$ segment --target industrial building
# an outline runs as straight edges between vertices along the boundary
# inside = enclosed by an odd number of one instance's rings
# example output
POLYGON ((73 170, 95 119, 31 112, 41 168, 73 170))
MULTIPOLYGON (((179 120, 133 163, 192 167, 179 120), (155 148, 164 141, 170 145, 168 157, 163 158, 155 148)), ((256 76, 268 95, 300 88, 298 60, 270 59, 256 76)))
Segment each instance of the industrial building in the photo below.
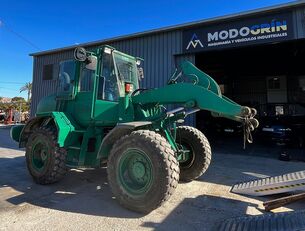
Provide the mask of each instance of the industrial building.
MULTIPOLYGON (((304 66, 305 54, 305 0, 261 9, 179 25, 129 35, 82 44, 78 45, 90 50, 105 44, 110 45, 121 51, 135 56, 144 58, 144 73, 145 77, 140 83, 142 87, 151 88, 163 86, 181 61, 188 60, 210 75, 219 83, 224 94, 241 104, 252 106, 271 104, 279 104, 276 108, 276 113, 282 113, 286 108, 280 104, 293 103, 305 104, 305 70, 304 66)), ((31 115, 35 114, 38 102, 43 97, 55 92, 58 82, 59 62, 73 58, 73 52, 77 45, 32 54, 33 58, 33 89, 31 115)), ((188 122, 195 123, 200 123, 202 114, 198 113, 188 122)), ((289 111, 297 109, 289 107, 289 111)))

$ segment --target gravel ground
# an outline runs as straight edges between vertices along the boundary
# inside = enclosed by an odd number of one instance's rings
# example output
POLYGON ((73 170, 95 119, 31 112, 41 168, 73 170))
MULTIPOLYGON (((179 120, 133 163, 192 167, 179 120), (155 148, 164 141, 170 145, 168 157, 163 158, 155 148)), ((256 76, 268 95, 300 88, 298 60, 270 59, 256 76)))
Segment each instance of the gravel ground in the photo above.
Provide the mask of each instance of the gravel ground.
MULTIPOLYGON (((24 150, 19 150, 16 144, 9 139, 9 130, 1 128, 0 133, 0 230, 91 230, 208 230, 217 230, 217 226, 225 219, 247 215, 258 215, 264 213, 262 209, 262 202, 273 197, 266 197, 260 198, 237 195, 229 192, 231 185, 237 182, 263 177, 282 174, 290 172, 304 170, 304 162, 283 162, 273 158, 259 157, 252 155, 239 155, 243 152, 235 153, 222 152, 217 148, 214 153, 212 163, 207 173, 198 180, 189 183, 179 184, 175 194, 160 208, 145 216, 132 212, 120 207, 112 195, 107 182, 106 169, 93 169, 71 170, 63 180, 57 184, 45 186, 38 185, 33 182, 26 169, 24 154, 24 150)), ((299 202, 286 207, 279 208, 273 212, 278 212, 305 209, 305 202, 299 202)))

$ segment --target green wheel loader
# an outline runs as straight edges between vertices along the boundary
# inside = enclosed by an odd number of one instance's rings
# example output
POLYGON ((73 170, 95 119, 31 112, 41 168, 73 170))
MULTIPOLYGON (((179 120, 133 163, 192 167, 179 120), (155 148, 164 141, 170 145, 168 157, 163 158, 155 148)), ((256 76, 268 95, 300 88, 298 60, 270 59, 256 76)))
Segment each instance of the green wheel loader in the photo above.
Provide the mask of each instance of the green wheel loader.
POLYGON ((61 62, 59 73, 57 92, 42 99, 37 108, 36 116, 28 121, 26 125, 13 127, 11 131, 12 138, 19 143, 20 148, 26 147, 26 160, 28 169, 34 181, 40 184, 48 184, 56 182, 63 178, 68 168, 89 167, 98 167, 107 164, 108 180, 113 193, 120 204, 127 208, 137 212, 148 213, 157 208, 172 195, 179 181, 190 181, 199 177, 208 169, 211 159, 211 147, 205 135, 195 128, 181 125, 184 121, 185 117, 199 110, 206 110, 211 111, 213 115, 229 118, 243 123, 245 132, 245 140, 250 140, 251 133, 258 125, 258 121, 254 118, 256 111, 247 107, 241 106, 222 95, 219 87, 213 79, 189 62, 184 62, 169 80, 166 86, 155 89, 139 89, 139 79, 143 77, 143 69, 139 66, 141 59, 122 53, 109 46, 104 46, 91 53, 82 48, 75 48, 74 59, 61 62))

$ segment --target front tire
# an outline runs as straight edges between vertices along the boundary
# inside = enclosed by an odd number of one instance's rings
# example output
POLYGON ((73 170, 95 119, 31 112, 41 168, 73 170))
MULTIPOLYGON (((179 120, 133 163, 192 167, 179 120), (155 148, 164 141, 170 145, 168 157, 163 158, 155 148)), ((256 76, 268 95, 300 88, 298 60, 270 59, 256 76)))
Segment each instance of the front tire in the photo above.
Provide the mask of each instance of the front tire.
POLYGON ((180 180, 185 181, 190 181, 196 179, 206 172, 210 164, 211 160, 211 150, 210 145, 207 139, 203 133, 197 129, 193 127, 187 126, 180 126, 177 128, 176 139, 176 143, 180 145, 184 149, 186 149, 190 151, 187 158, 184 160, 179 162, 180 170, 180 180))
POLYGON ((108 174, 108 180, 113 193, 120 204, 128 209, 138 212, 144 213, 148 213, 160 206, 163 202, 167 201, 174 191, 178 184, 179 178, 179 166, 174 153, 169 143, 161 135, 149 130, 139 130, 123 137, 115 143, 110 153, 109 157, 107 170, 108 174))
POLYGON ((41 127, 34 130, 30 136, 27 143, 26 148, 26 157, 27 167, 34 181, 39 184, 49 184, 57 182, 63 178, 67 170, 65 163, 67 151, 63 148, 60 148, 57 143, 57 131, 50 127, 41 127))

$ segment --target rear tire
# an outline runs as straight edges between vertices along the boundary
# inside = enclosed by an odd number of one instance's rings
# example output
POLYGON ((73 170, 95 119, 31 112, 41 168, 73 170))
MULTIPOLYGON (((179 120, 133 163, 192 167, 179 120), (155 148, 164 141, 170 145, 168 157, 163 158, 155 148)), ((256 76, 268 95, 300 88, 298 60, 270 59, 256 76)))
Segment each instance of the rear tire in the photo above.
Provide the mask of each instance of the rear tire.
POLYGON ((113 193, 120 204, 126 208, 137 212, 148 213, 162 205, 173 193, 178 184, 179 178, 179 166, 174 153, 169 143, 161 135, 149 130, 139 130, 123 137, 115 143, 110 153, 109 157, 107 170, 109 183, 113 193))
POLYGON ((211 149, 208 140, 202 132, 197 129, 193 127, 187 126, 179 126, 177 129, 176 139, 176 143, 182 145, 182 147, 190 150, 189 158, 187 160, 179 162, 180 170, 180 181, 190 181, 196 179, 206 172, 210 164, 211 160, 211 149))
POLYGON ((65 163, 67 151, 63 148, 60 148, 57 143, 57 131, 49 127, 42 127, 34 130, 30 136, 27 143, 26 148, 26 157, 27 167, 32 177, 36 183, 41 184, 49 184, 57 182, 63 178, 67 170, 65 163))

